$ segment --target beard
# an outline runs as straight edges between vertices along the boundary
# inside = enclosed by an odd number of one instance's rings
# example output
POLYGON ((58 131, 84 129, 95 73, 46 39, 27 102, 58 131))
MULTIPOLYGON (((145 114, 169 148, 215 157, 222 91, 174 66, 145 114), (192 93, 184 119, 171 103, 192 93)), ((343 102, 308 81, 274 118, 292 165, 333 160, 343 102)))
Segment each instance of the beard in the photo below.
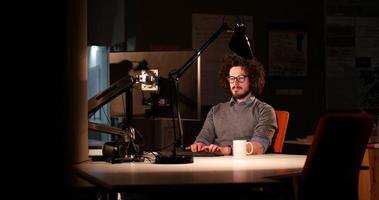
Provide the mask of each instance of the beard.
POLYGON ((243 99, 247 97, 250 93, 250 91, 249 90, 245 90, 247 91, 243 91, 242 93, 233 93, 232 91, 232 94, 233 98, 238 99, 243 99))

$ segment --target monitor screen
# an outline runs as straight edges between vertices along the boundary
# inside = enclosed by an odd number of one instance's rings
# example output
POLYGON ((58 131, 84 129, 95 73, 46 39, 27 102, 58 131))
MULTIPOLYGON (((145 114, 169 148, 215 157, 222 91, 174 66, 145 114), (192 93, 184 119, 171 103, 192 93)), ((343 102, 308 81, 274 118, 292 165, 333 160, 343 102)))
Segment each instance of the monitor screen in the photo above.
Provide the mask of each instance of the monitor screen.
MULTIPOLYGON (((158 91, 145 91, 141 90, 141 84, 135 84, 132 90, 132 107, 133 117, 158 118, 170 118, 171 116, 169 105, 170 98, 168 76, 169 72, 173 70, 178 69, 184 65, 188 59, 192 57, 195 51, 149 51, 147 52, 111 52, 109 57, 110 67, 110 78, 111 82, 119 79, 128 74, 132 76, 138 73, 139 69, 149 70, 152 69, 158 69, 158 91)), ((200 87, 200 56, 180 78, 178 82, 179 87, 178 96, 181 116, 183 120, 190 119, 194 119, 199 120, 201 116, 200 87)), ((111 103, 111 113, 112 117, 119 116, 125 115, 125 98, 120 97, 111 103)))

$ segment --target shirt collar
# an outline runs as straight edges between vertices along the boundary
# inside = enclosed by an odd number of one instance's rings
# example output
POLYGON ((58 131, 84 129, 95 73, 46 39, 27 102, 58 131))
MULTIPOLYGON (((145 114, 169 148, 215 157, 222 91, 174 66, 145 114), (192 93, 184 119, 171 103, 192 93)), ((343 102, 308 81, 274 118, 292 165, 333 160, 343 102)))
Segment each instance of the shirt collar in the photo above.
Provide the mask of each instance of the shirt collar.
MULTIPOLYGON (((246 101, 240 102, 240 104, 238 105, 246 106, 246 107, 252 104, 255 98, 254 96, 250 96, 250 97, 245 100, 246 101)), ((229 102, 229 105, 232 106, 237 102, 233 97, 232 97, 229 102)))

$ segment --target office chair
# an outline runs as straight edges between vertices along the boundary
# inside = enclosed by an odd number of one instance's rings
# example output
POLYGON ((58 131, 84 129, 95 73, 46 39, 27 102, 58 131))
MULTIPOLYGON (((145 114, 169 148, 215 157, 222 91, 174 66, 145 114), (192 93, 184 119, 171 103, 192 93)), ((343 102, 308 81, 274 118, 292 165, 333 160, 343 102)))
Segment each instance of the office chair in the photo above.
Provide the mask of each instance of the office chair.
POLYGON ((289 119, 289 112, 287 111, 275 110, 278 128, 278 129, 275 135, 274 134, 272 145, 269 147, 268 152, 273 153, 282 153, 282 150, 285 138, 287 128, 289 119))
POLYGON ((323 115, 319 121, 314 136, 313 142, 308 152, 307 158, 301 175, 298 193, 299 200, 326 199, 358 200, 358 189, 359 173, 366 146, 373 129, 374 117, 366 112, 359 112, 357 113, 334 113, 323 115))

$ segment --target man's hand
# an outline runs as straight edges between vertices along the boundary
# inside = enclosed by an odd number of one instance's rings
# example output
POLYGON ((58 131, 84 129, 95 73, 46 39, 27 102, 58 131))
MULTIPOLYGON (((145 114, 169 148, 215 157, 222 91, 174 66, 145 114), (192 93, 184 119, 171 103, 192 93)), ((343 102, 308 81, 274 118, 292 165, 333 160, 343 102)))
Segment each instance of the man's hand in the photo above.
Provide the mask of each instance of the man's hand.
MULTIPOLYGON (((250 141, 253 147, 253 151, 252 154, 262 154, 264 153, 263 149, 263 145, 259 142, 255 141, 250 141)), ((247 150, 248 152, 251 151, 251 146, 249 145, 247 145, 247 150)))
POLYGON ((217 145, 214 144, 206 145, 203 143, 198 142, 193 144, 192 145, 185 148, 187 150, 191 150, 193 152, 205 151, 208 152, 220 152, 224 154, 225 155, 231 155, 232 152, 231 147, 221 147, 217 145))
POLYGON ((231 147, 218 147, 220 148, 220 152, 225 155, 231 155, 232 154, 232 150, 231 147))
POLYGON ((213 144, 210 145, 205 147, 207 150, 207 151, 212 152, 220 152, 224 154, 225 155, 231 155, 232 152, 231 147, 224 147, 213 144))
POLYGON ((205 151, 203 150, 207 149, 208 145, 207 147, 204 143, 198 142, 193 144, 192 145, 185 148, 187 150, 191 150, 191 152, 205 151))

